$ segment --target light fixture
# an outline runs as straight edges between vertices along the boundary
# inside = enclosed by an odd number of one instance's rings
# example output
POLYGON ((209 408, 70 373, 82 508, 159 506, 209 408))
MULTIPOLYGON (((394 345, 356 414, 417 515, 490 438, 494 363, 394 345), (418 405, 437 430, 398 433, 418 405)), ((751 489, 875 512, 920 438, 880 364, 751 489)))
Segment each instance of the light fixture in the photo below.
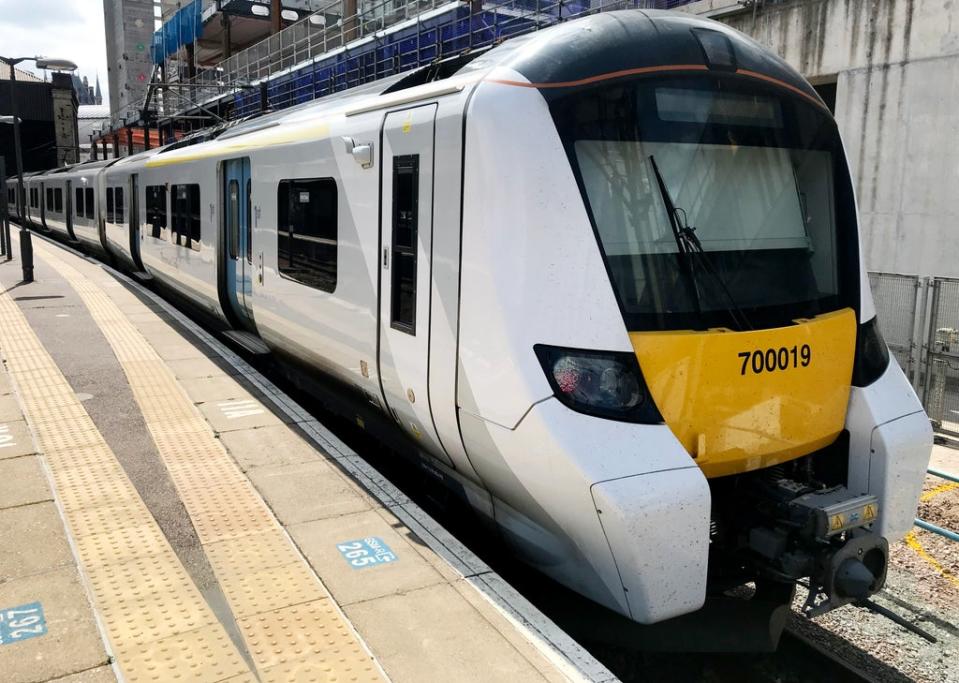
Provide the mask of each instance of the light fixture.
POLYGON ((65 71, 74 71, 78 69, 78 67, 73 61, 62 59, 51 59, 38 57, 36 60, 36 67, 44 70, 65 71))

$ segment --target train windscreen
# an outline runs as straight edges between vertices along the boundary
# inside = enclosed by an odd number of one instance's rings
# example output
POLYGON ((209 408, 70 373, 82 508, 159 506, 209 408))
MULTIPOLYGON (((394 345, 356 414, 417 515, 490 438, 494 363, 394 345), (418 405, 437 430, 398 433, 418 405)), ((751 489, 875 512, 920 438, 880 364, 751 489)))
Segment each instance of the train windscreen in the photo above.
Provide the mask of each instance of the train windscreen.
POLYGON ((816 104, 742 77, 691 76, 627 81, 572 93, 552 101, 552 111, 581 189, 624 315, 631 330, 725 327, 736 329, 779 325, 853 304, 848 270, 855 271, 856 222, 848 173, 834 120, 816 104))

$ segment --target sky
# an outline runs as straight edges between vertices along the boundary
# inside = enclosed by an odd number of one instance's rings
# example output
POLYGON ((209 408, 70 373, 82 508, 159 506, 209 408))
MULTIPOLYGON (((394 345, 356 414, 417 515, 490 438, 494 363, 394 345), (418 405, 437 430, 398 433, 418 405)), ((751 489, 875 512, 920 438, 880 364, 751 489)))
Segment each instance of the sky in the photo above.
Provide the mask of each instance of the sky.
MULTIPOLYGON (((108 104, 108 87, 103 6, 102 0, 0 0, 0 54, 6 57, 41 56, 71 60, 79 66, 78 77, 88 76, 91 86, 99 73, 104 102, 108 104)), ((42 77, 43 73, 36 70, 32 64, 24 63, 19 68, 33 72, 42 77)))

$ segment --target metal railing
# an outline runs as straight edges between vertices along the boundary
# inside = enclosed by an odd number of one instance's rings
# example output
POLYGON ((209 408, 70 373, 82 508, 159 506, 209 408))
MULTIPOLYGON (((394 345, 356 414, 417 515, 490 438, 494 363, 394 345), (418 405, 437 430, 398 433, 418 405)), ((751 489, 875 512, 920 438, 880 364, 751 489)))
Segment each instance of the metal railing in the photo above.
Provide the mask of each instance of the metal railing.
POLYGON ((263 108, 280 109, 483 47, 491 46, 506 39, 588 14, 626 8, 667 8, 686 4, 693 0, 502 0, 490 2, 472 2, 441 0, 384 0, 365 4, 352 16, 342 17, 343 0, 332 0, 305 19, 203 71, 192 78, 179 78, 178 62, 169 62, 166 71, 181 87, 165 90, 160 106, 159 117, 168 117, 197 108, 198 104, 218 106, 218 115, 229 120, 259 113, 263 108), (268 83, 266 98, 250 87, 262 83, 268 83))

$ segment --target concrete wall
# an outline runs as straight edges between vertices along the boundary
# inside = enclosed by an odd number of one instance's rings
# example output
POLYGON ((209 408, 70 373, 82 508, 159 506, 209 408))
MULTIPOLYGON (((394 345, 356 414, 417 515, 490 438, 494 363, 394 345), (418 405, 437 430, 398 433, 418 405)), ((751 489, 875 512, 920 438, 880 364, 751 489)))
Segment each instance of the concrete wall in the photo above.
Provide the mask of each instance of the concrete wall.
POLYGON ((959 0, 792 0, 739 10, 727 0, 709 0, 688 6, 687 11, 708 14, 745 33, 781 55, 813 82, 837 80, 836 118, 844 138, 857 189, 867 269, 921 275, 959 276, 959 0))
POLYGON ((114 122, 123 117, 136 119, 154 68, 150 49, 154 30, 154 0, 103 0, 108 68, 110 111, 114 122))

